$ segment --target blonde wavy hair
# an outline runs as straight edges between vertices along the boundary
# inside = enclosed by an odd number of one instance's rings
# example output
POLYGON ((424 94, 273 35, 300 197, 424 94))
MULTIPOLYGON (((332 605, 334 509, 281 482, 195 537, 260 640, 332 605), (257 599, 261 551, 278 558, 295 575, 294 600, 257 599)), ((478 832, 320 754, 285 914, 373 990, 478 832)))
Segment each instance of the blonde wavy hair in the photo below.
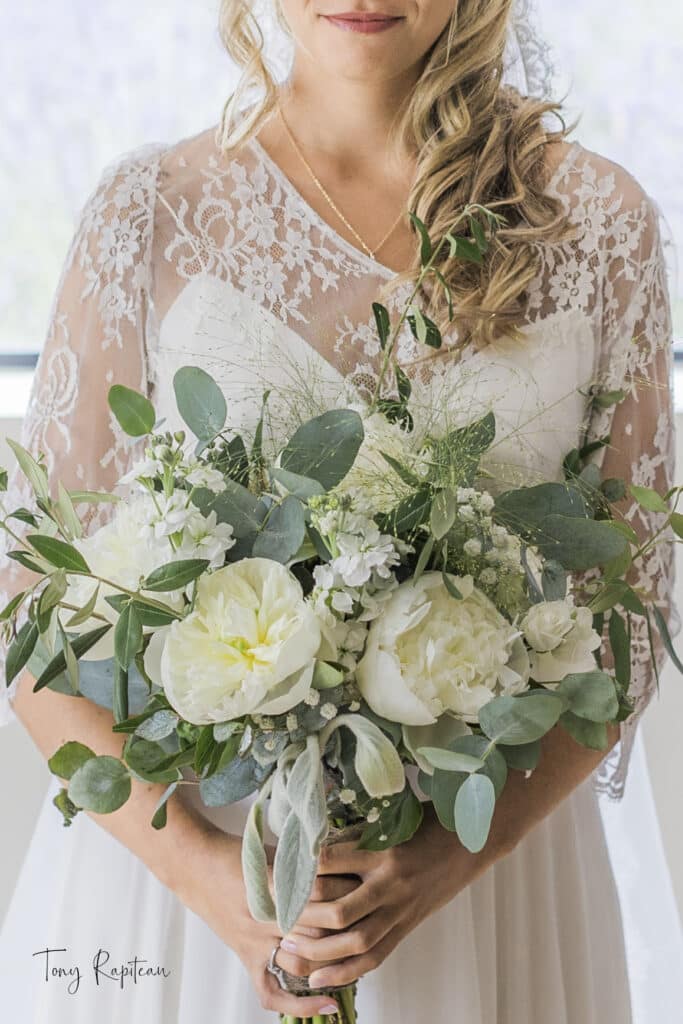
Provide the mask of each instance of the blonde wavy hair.
MULTIPOLYGON (((459 340, 483 347, 502 334, 518 338, 526 307, 526 289, 540 269, 542 255, 539 242, 558 242, 573 233, 561 200, 544 192, 548 178, 547 145, 566 138, 575 126, 564 123, 561 102, 526 97, 501 81, 508 29, 514 0, 455 0, 453 16, 426 56, 420 79, 396 116, 389 141, 395 153, 408 150, 416 155, 416 172, 406 206, 423 221, 434 243, 447 233, 468 204, 480 203, 506 218, 480 264, 449 257, 449 246, 443 246, 435 265, 451 291, 459 340), (556 114, 561 126, 551 133, 542 124, 546 113, 556 114)), ((264 56, 264 36, 249 0, 221 0, 219 32, 226 50, 242 71, 237 87, 225 104, 216 137, 223 152, 234 151, 275 112, 279 88, 264 56), (244 100, 252 92, 258 97, 244 113, 244 100)), ((443 330, 449 321, 444 288, 426 285, 423 294, 426 311, 443 330)), ((413 264, 389 283, 391 289, 420 271, 419 245, 413 264)), ((277 19, 285 32, 291 34, 276 0, 277 19)))

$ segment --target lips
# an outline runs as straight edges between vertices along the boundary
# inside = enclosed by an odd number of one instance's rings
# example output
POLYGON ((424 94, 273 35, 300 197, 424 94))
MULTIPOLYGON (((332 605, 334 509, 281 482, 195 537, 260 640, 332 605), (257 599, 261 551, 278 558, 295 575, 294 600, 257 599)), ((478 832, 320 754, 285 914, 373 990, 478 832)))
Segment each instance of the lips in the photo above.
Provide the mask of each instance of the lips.
POLYGON ((335 14, 323 15, 324 19, 336 27, 350 31, 369 33, 383 31, 392 27, 402 21, 402 17, 377 12, 357 11, 351 11, 335 14))

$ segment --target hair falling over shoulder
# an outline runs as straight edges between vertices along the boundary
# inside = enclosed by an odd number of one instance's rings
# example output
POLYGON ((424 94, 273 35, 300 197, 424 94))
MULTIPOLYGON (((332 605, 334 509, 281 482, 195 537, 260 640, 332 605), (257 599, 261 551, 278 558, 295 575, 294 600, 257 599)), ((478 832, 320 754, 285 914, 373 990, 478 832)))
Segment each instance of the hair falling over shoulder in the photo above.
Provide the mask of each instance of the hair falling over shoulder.
MULTIPOLYGON (((396 117, 390 142, 396 150, 416 153, 416 171, 407 206, 424 222, 434 242, 446 234, 468 204, 478 203, 505 217, 481 265, 450 257, 448 247, 443 246, 435 264, 451 290, 459 341, 482 347, 504 334, 516 338, 526 310, 526 289, 538 272, 542 258, 540 242, 558 243, 574 233, 561 201, 545 191, 550 176, 547 145, 566 139, 576 125, 564 122, 562 102, 525 96, 502 80, 507 38, 514 0, 457 0, 452 18, 427 54, 419 80, 396 117), (544 122, 547 113, 557 116, 559 128, 550 132, 544 122)), ((221 0, 219 31, 226 50, 242 71, 237 88, 225 103, 217 139, 224 153, 235 149, 256 132, 275 110, 279 90, 264 54, 264 37, 249 0, 221 0), (244 116, 247 97, 255 98, 244 116)), ((448 310, 442 287, 423 296, 426 311, 443 329, 448 323, 448 310)), ((388 283, 390 289, 415 276, 421 266, 416 238, 414 263, 388 283)), ((276 2, 277 15, 283 29, 288 30, 276 2)))

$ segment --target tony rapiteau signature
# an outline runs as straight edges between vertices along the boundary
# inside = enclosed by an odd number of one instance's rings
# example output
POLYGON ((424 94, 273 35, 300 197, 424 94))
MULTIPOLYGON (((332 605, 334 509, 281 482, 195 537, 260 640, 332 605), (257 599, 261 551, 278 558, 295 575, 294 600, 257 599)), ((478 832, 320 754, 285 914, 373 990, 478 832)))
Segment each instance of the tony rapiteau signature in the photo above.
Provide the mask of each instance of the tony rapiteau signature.
MULTIPOLYGON (((159 977, 168 978, 172 972, 163 966, 149 963, 146 959, 136 956, 122 963, 111 964, 111 956, 108 950, 99 948, 93 956, 88 969, 97 985, 113 982, 122 989, 129 984, 137 985, 142 978, 159 977)), ((76 994, 86 973, 78 963, 68 963, 68 950, 64 948, 53 948, 47 947, 31 954, 42 962, 44 982, 61 981, 66 983, 67 991, 71 994, 76 994)))

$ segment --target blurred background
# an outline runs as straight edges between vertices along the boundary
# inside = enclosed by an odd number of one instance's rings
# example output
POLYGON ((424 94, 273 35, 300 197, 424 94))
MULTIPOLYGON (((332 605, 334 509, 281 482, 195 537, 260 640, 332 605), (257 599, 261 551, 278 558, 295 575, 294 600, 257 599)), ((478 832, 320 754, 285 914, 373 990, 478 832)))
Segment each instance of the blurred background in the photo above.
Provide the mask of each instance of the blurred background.
MULTIPOLYGON (((27 0, 20 6, 1 0, 3 31, 0 35, 0 91, 3 97, 0 131, 0 340, 0 465, 10 464, 3 436, 18 436, 34 365, 46 328, 50 305, 78 212, 106 163, 124 151, 151 140, 172 141, 215 124, 236 77, 217 34, 218 0, 148 0, 141 9, 138 0, 60 0, 59 5, 27 0)), ((678 0, 625 0, 616 11, 613 0, 574 0, 569 6, 553 0, 537 0, 538 18, 555 66, 554 95, 566 98, 568 120, 582 114, 573 138, 627 167, 663 209, 671 238, 683 241, 683 106, 676 102, 683 85, 683 4, 678 0)), ((683 911, 683 826, 675 758, 683 715, 683 679, 668 667, 645 719, 633 771, 646 786, 649 775, 659 819, 631 824, 661 833, 677 901, 683 911)), ((48 771, 19 722, 0 731, 0 819, 4 824, 0 860, 0 921, 5 912, 47 784, 48 771)), ((675 374, 679 454, 677 480, 683 480, 683 262, 670 247, 677 358, 675 374)), ((624 807, 618 816, 605 800, 604 818, 613 848, 622 859, 621 885, 629 885, 628 838, 623 832, 624 807)), ((678 602, 683 610, 683 567, 678 571, 678 602)))

